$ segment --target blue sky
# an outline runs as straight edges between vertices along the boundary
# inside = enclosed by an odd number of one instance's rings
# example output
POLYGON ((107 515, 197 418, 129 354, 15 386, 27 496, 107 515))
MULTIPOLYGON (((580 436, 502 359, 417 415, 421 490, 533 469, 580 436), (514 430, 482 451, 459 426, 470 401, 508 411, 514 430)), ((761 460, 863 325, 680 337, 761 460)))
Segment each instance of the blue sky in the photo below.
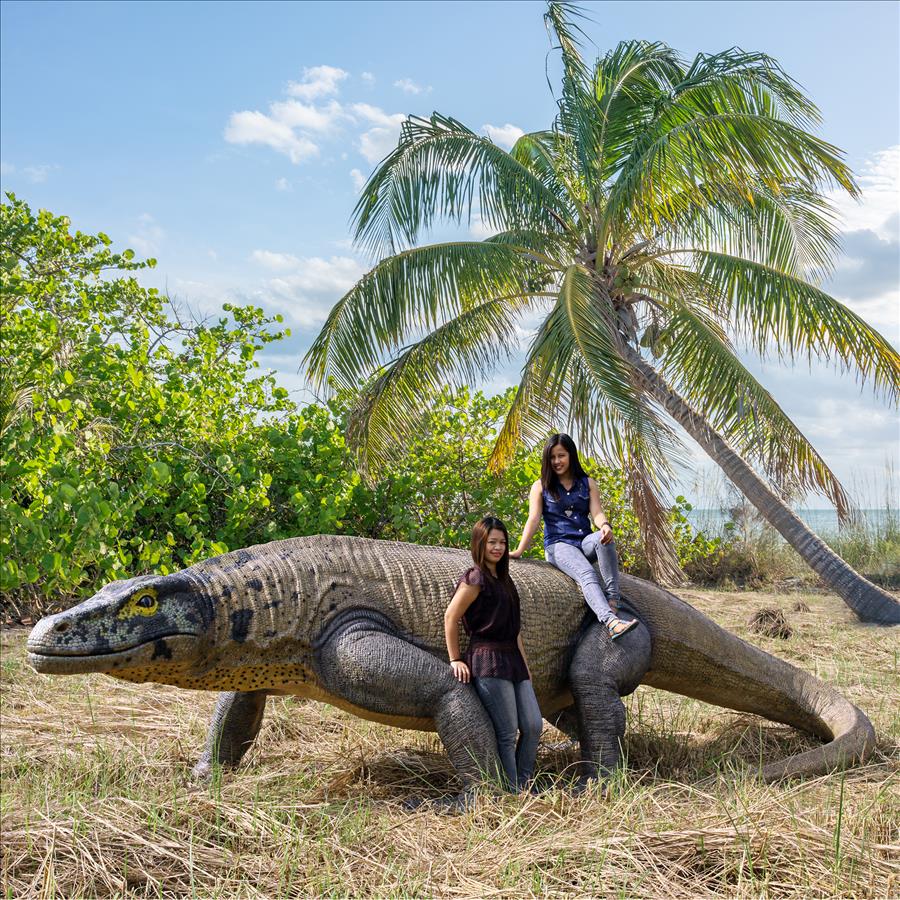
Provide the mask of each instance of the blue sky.
MULTIPOLYGON (((228 300, 253 302, 284 314, 295 335, 265 360, 301 400, 305 395, 296 364, 330 306, 370 264, 351 246, 348 223, 358 185, 393 143, 404 114, 443 111, 502 143, 551 121, 555 106, 545 78, 548 44, 540 2, 363 3, 52 3, 3 2, 0 41, 0 153, 3 186, 35 205, 67 214, 81 230, 103 231, 160 263, 148 280, 204 312, 228 300)), ((806 89, 824 114, 823 136, 844 149, 865 190, 863 204, 846 204, 846 251, 831 290, 900 344, 898 227, 900 148, 900 5, 892 2, 770 3, 586 3, 591 20, 585 29, 601 51, 631 36, 665 41, 686 55, 735 46, 772 53, 806 89)), ((847 376, 768 365, 753 368, 850 487, 883 498, 884 464, 900 465, 897 414, 861 392, 847 376)), ((515 379, 514 364, 487 384, 499 388, 515 379)), ((551 55, 547 72, 553 81, 558 63, 551 55)))

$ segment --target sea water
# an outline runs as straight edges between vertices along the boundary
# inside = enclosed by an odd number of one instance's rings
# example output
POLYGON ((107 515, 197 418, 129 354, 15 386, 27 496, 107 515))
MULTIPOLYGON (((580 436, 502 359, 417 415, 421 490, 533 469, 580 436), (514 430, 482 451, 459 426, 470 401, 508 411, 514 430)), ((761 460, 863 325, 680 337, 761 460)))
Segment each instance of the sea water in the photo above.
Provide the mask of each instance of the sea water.
MULTIPOLYGON (((702 531, 710 537, 726 534, 726 524, 733 520, 728 510, 713 508, 693 508, 687 515, 690 524, 696 531, 702 531)), ((836 512, 832 509, 808 509, 798 508, 793 511, 817 534, 821 536, 838 533, 840 529, 836 512)), ((860 510, 861 524, 864 529, 873 534, 882 533, 892 525, 897 529, 900 516, 897 509, 876 508, 860 510)), ((750 506, 750 510, 755 514, 755 510, 750 506)))

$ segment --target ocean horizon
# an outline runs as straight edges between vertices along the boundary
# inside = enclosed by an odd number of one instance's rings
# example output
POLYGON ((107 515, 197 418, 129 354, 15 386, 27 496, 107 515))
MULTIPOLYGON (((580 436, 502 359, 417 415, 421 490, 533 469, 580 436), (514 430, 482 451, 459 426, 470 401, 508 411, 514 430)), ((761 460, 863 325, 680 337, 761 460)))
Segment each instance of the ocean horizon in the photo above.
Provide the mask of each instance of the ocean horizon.
MULTIPOLYGON (((725 525, 733 520, 728 509, 722 508, 703 508, 695 507, 686 515, 694 530, 701 531, 710 536, 724 535, 726 531, 725 525)), ((834 509, 803 508, 795 508, 794 512, 815 532, 820 535, 837 534, 841 529, 834 509)), ((896 508, 871 508, 859 510, 862 527, 867 531, 878 533, 892 524, 897 525, 900 514, 896 508)))

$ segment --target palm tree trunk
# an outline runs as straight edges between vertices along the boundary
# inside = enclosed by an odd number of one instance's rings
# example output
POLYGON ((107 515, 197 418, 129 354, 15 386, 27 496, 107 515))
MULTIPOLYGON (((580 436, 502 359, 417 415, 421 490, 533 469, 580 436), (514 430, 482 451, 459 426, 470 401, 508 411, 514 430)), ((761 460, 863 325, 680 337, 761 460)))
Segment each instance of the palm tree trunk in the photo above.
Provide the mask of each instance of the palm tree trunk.
POLYGON ((700 445, 763 516, 798 553, 823 582, 843 599, 861 621, 882 624, 900 624, 900 603, 888 593, 870 582, 851 568, 788 507, 709 423, 672 389, 652 366, 633 348, 625 347, 625 354, 634 371, 639 387, 655 399, 700 445))

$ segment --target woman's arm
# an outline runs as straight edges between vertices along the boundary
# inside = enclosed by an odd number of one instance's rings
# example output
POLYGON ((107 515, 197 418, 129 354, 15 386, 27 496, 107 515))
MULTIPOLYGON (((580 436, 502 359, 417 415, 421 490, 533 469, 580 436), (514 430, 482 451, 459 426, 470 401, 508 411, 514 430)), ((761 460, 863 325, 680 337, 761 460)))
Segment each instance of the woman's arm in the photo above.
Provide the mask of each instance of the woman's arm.
POLYGON ((590 499, 590 512, 591 520, 601 533, 600 542, 607 545, 613 538, 612 528, 602 508, 598 488, 595 480, 589 477, 590 499))
POLYGON ((459 636, 458 630, 460 623, 465 612, 477 597, 480 591, 480 585, 471 585, 463 581, 459 585, 450 602, 444 616, 444 622, 445 638, 451 667, 456 678, 464 683, 468 683, 470 679, 470 670, 460 657, 459 636))
POLYGON ((517 549, 510 552, 510 558, 520 558, 530 545, 539 526, 542 512, 542 486, 540 481, 536 481, 532 486, 529 493, 529 514, 520 540, 517 549))

